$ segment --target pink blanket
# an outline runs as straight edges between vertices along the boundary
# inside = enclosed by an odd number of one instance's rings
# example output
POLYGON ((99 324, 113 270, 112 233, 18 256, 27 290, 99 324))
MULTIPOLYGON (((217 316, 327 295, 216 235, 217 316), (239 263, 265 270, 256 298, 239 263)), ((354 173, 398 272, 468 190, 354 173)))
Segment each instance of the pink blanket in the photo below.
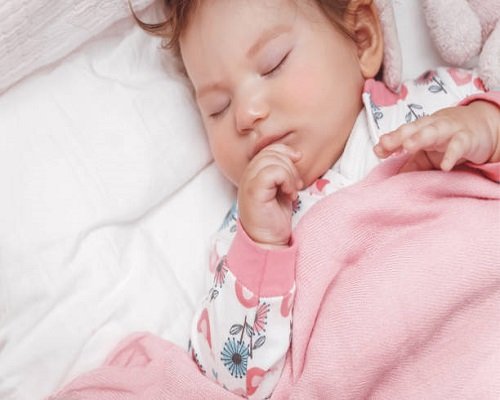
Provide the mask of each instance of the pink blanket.
MULTIPOLYGON (((473 169, 466 168, 450 173, 435 171, 394 175, 402 160, 394 159, 377 168, 368 179, 321 201, 303 218, 295 233, 299 244, 296 276, 297 292, 294 309, 293 341, 281 379, 271 399, 310 399, 321 398, 344 399, 500 399, 500 249, 498 237, 500 230, 500 186, 473 169)), ((75 400, 80 399, 118 400, 133 399, 239 399, 203 376, 185 352, 168 342, 149 334, 136 334, 124 340, 101 367, 76 379, 51 399, 75 400)), ((489 170, 498 174, 498 163, 489 170)))

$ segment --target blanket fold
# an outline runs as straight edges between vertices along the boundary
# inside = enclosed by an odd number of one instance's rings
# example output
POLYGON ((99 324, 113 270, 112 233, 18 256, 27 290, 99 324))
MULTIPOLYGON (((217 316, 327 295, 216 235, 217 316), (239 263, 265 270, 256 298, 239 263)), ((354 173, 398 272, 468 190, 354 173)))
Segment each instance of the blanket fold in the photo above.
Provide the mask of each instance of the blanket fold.
MULTIPOLYGON (((473 399, 500 399, 500 248, 498 241, 500 222, 500 186, 482 175, 481 171, 469 166, 449 173, 434 171, 396 174, 405 159, 396 158, 381 165, 363 182, 329 196, 314 206, 298 225, 295 234, 298 250, 292 345, 280 381, 271 399, 473 399)), ((149 334, 136 334, 124 340, 107 359, 103 366, 76 379, 49 399, 53 400, 96 399, 106 400, 145 399, 238 399, 201 374, 185 352, 168 342, 149 334)))

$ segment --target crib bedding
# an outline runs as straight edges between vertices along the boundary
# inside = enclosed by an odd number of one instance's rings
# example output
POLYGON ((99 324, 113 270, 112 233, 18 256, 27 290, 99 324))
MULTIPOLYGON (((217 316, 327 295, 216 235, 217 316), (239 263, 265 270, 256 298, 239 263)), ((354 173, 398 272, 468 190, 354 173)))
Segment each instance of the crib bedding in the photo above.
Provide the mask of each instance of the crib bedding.
MULTIPOLYGON (((147 331, 185 347, 194 308, 202 296, 210 237, 218 227, 233 198, 234 190, 215 168, 189 88, 171 57, 160 48, 160 40, 147 35, 126 17, 57 62, 34 72, 0 95, 0 400, 29 400, 42 398, 81 373, 100 365, 116 342, 135 331, 147 331)), ((412 29, 401 31, 406 77, 440 62, 432 51, 420 18, 420 24, 410 24, 412 29)), ((418 1, 395 2, 396 12, 404 23, 418 16, 418 1)))

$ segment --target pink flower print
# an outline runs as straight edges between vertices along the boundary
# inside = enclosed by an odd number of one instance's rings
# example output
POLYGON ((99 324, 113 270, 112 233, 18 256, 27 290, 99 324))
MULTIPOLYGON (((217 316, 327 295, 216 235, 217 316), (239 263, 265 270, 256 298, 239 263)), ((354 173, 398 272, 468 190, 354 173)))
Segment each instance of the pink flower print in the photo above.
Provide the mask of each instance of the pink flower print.
POLYGON ((391 106, 396 105, 398 101, 406 99, 408 92, 407 87, 403 84, 400 89, 399 93, 392 92, 383 82, 377 81, 373 79, 366 80, 364 92, 370 94, 371 100, 375 106, 391 106))
POLYGON ((246 382, 247 393, 245 393, 249 396, 253 395, 258 388, 263 379, 264 375, 266 371, 257 367, 253 367, 247 371, 246 382))
POLYGON ((324 188, 331 182, 327 179, 321 178, 319 178, 308 188, 308 192, 313 195, 317 195, 324 194, 324 188))
POLYGON ((254 333, 259 335, 261 332, 265 330, 265 326, 267 325, 267 315, 270 309, 270 305, 269 304, 264 302, 265 303, 260 303, 257 309, 254 322, 253 325, 253 329, 254 333))
POLYGON ((416 84, 419 85, 427 85, 431 83, 436 76, 436 71, 432 70, 428 70, 419 76, 415 81, 416 84))
POLYGON ((280 312, 283 317, 287 317, 289 315, 293 305, 294 296, 292 292, 290 292, 285 296, 283 297, 280 309, 280 312))
POLYGON ((199 360, 197 353, 194 352, 194 349, 192 349, 191 353, 193 361, 194 361, 198 368, 201 373, 205 375, 206 373, 205 369, 204 369, 199 360))
POLYGON ((472 75, 469 71, 461 69, 453 68, 448 68, 447 71, 457 86, 462 86, 468 84, 472 82, 472 75))
POLYGON ((235 285, 235 292, 240 304, 247 308, 252 308, 256 306, 258 304, 259 300, 258 296, 257 296, 252 292, 246 288, 238 281, 237 281, 235 285))
POLYGON ((437 94, 442 92, 447 94, 444 84, 440 78, 437 74, 437 72, 433 70, 430 70, 425 72, 419 77, 415 81, 416 85, 423 85, 428 86, 427 89, 430 93, 437 94))
POLYGON ((487 92, 488 91, 484 85, 483 81, 478 77, 476 77, 473 82, 474 86, 479 90, 483 92, 487 92))
POLYGON ((215 270, 214 277, 214 283, 216 287, 218 285, 221 289, 223 285, 224 284, 226 275, 228 271, 227 263, 227 259, 225 255, 223 258, 219 260, 219 261, 215 270))
POLYGON ((220 259, 215 246, 214 246, 211 251, 209 257, 209 269, 212 274, 215 274, 216 266, 218 265, 219 259, 220 259))
POLYGON ((205 308, 202 312, 198 321, 197 326, 197 331, 202 334, 202 335, 207 341, 210 348, 211 349, 212 349, 211 338, 211 334, 210 325, 209 321, 208 310, 205 308))

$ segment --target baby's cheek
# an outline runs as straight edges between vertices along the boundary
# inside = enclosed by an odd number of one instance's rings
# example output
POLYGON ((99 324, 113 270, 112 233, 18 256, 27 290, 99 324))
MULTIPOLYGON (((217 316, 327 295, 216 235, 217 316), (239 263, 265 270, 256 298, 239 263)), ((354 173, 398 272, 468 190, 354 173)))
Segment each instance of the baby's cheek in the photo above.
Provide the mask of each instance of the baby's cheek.
POLYGON ((211 132, 208 132, 209 143, 212 155, 216 164, 219 169, 233 184, 237 185, 238 182, 244 168, 243 164, 245 159, 243 155, 239 155, 241 150, 236 146, 234 142, 227 138, 227 136, 220 134, 211 135, 211 132))
POLYGON ((311 71, 307 71, 298 69, 290 78, 290 81, 284 85, 283 96, 286 99, 292 100, 296 107, 300 107, 298 111, 303 111, 305 106, 307 107, 317 103, 321 96, 320 86, 317 77, 311 75, 311 71))

